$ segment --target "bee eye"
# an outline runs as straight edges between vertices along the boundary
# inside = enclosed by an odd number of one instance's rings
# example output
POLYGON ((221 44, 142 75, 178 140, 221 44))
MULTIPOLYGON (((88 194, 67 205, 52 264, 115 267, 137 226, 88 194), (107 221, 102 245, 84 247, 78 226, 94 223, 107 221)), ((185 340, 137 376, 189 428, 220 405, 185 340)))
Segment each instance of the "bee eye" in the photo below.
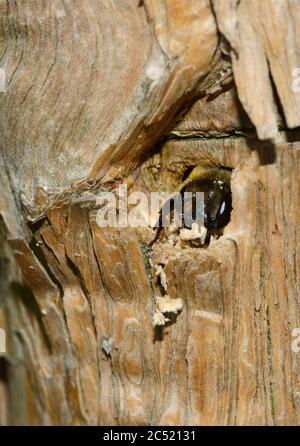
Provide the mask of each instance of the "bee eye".
POLYGON ((221 229, 229 223, 232 208, 232 204, 231 191, 229 185, 221 181, 214 181, 212 184, 208 185, 208 190, 205 196, 205 207, 206 227, 211 230, 216 229, 221 229))

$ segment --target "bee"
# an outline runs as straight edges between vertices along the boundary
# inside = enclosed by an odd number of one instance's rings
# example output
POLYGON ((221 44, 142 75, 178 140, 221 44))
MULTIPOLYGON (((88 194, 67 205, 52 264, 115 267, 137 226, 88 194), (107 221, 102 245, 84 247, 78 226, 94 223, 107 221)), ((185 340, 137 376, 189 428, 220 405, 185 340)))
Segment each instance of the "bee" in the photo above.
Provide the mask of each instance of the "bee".
POLYGON ((166 214, 165 209, 169 209, 170 220, 174 219, 174 205, 177 197, 181 196, 182 204, 182 212, 179 218, 182 227, 190 229, 195 221, 195 215, 201 215, 196 207, 200 205, 196 197, 197 192, 202 192, 204 197, 204 226, 207 230, 204 245, 208 244, 212 235, 220 236, 224 227, 229 223, 232 209, 232 198, 230 186, 231 173, 231 169, 226 168, 202 166, 196 166, 178 187, 177 191, 172 196, 171 201, 164 204, 160 212, 159 219, 156 226, 158 229, 154 242, 166 231, 164 217, 166 214), (191 192, 191 199, 188 203, 188 207, 185 206, 185 192, 191 192), (191 217, 186 218, 185 212, 191 217))

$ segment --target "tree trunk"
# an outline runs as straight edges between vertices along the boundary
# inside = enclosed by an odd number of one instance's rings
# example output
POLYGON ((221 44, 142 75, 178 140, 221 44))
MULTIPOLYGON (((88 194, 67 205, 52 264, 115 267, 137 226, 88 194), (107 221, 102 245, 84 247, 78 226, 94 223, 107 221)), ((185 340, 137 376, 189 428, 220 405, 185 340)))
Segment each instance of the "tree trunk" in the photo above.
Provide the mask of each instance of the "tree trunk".
POLYGON ((210 0, 50 0, 10 0, 0 3, 1 30, 0 49, 0 185, 1 246, 0 267, 0 327, 6 331, 6 351, 0 359, 0 424, 53 425, 288 425, 300 424, 300 355, 296 336, 300 334, 300 213, 298 207, 300 200, 300 97, 295 69, 300 68, 299 39, 300 4, 289 0, 243 0, 239 2, 210 0), (97 194, 102 191, 116 192, 120 185, 126 185, 130 192, 174 191, 181 187, 191 171, 199 166, 204 170, 225 171, 231 174, 232 211, 230 221, 221 233, 200 246, 159 235, 152 223, 143 228, 101 228, 97 222, 97 194))

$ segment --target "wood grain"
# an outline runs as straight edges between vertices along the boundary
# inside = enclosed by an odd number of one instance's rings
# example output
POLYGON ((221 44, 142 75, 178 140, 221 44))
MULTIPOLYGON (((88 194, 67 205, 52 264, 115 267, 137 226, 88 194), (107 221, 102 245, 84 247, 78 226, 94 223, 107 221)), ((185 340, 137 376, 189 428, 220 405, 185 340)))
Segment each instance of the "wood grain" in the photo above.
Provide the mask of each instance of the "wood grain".
POLYGON ((6 87, 0 95, 0 279, 1 285, 0 310, 7 329, 8 353, 0 362, 0 424, 31 425, 300 425, 300 354, 292 350, 293 330, 299 327, 300 257, 299 211, 300 139, 296 128, 300 123, 300 99, 291 88, 291 70, 299 64, 298 37, 299 3, 270 0, 210 1, 133 0, 9 0, 0 2, 0 68, 5 71, 6 87), (204 163, 232 170, 231 186, 233 203, 232 217, 222 236, 203 248, 179 248, 159 239, 151 245, 153 228, 99 228, 96 221, 95 192, 115 189, 118 184, 126 184, 133 190, 146 192, 172 189, 181 182, 187 168, 204 163), (169 298, 182 300, 182 308, 163 328, 152 325, 157 296, 164 294, 157 272, 158 265, 165 271, 169 298))

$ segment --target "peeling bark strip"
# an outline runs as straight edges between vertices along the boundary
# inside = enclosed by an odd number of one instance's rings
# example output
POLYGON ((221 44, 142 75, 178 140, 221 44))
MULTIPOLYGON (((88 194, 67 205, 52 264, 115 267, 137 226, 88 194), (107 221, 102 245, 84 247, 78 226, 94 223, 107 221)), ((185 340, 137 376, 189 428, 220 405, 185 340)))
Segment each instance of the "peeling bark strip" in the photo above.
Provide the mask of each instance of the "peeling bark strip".
POLYGON ((57 425, 245 425, 300 424, 300 355, 292 351, 293 330, 300 326, 300 253, 300 210, 300 132, 286 130, 300 125, 300 97, 290 88, 293 67, 300 67, 298 40, 299 5, 293 1, 269 0, 214 1, 204 0, 50 0, 0 1, 0 247, 0 320, 7 332, 7 352, 0 360, 0 424, 57 425), (204 247, 175 244, 156 237, 153 228, 99 228, 95 220, 97 210, 92 192, 111 190, 123 182, 134 191, 175 191, 196 165, 206 169, 227 169, 231 173, 232 217, 221 236, 204 247), (276 138, 266 143, 256 139, 276 138))
POLYGON ((288 128, 293 128, 300 125, 300 94, 293 88, 295 69, 300 67, 299 41, 300 37, 299 25, 300 17, 300 3, 292 0, 226 0, 222 1, 213 0, 213 5, 217 20, 218 27, 228 40, 231 46, 232 66, 240 100, 255 126, 260 139, 269 139, 277 136, 277 125, 276 121, 277 109, 274 96, 278 95, 288 128))

